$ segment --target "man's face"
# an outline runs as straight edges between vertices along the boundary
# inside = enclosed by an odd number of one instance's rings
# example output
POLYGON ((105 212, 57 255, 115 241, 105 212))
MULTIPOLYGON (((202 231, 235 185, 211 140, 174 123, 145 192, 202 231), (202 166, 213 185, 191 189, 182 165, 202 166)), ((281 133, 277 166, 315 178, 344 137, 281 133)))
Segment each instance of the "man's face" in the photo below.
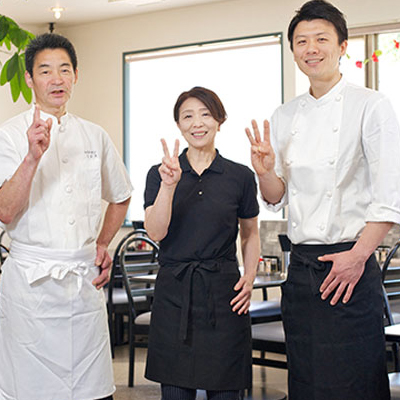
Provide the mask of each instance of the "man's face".
POLYGON ((347 40, 339 45, 338 35, 333 24, 323 19, 316 19, 309 21, 302 21, 295 27, 293 38, 293 51, 294 59, 301 71, 307 75, 312 83, 319 83, 328 82, 336 78, 340 74, 339 69, 339 58, 345 54, 347 47, 347 40))
POLYGON ((45 49, 36 54, 33 67, 33 73, 32 78, 27 71, 25 76, 28 86, 34 90, 36 101, 43 111, 55 115, 64 114, 66 105, 72 94, 73 87, 77 79, 77 71, 74 71, 70 58, 66 50, 59 48, 57 49, 45 49))

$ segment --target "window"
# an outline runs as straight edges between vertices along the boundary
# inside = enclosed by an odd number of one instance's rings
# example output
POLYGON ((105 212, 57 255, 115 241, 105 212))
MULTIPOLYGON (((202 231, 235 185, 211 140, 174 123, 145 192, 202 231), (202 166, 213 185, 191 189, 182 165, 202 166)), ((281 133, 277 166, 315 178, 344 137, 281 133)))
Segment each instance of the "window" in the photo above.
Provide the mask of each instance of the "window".
MULTIPOLYGON (((124 82, 125 92, 124 123, 125 159, 134 187, 128 219, 132 220, 143 219, 143 195, 147 172, 152 165, 160 163, 163 155, 160 139, 165 138, 171 151, 176 138, 180 139, 180 150, 187 147, 173 119, 173 107, 179 94, 195 86, 204 86, 216 92, 224 104, 228 117, 217 136, 216 146, 223 156, 237 162, 251 166, 250 157, 250 148, 244 129, 254 117, 261 125, 282 102, 282 63, 281 34, 269 35, 145 51, 124 54, 124 82)), ((282 213, 276 214, 261 208, 260 219, 282 219, 282 213)))

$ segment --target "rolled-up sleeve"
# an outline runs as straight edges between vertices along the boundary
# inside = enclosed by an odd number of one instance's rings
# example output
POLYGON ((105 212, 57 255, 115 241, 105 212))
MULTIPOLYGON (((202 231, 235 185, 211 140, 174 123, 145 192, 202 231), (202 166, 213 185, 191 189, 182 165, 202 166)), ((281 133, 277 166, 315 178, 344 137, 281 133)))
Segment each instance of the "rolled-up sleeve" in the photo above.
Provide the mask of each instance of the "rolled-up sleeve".
POLYGON ((4 182, 10 179, 18 168, 22 161, 21 155, 18 152, 13 142, 7 132, 0 130, 0 188, 4 183, 4 182))
POLYGON ((101 171, 102 179, 102 198, 109 203, 120 203, 126 200, 130 197, 133 190, 129 175, 125 166, 113 143, 105 131, 102 132, 103 138, 103 155, 101 171))
POLYGON ((371 202, 366 211, 366 222, 392 222, 400 224, 400 127, 391 103, 386 97, 382 97, 379 101, 375 102, 373 107, 368 111, 364 120, 362 137, 364 149, 368 165, 369 177, 371 184, 371 202))

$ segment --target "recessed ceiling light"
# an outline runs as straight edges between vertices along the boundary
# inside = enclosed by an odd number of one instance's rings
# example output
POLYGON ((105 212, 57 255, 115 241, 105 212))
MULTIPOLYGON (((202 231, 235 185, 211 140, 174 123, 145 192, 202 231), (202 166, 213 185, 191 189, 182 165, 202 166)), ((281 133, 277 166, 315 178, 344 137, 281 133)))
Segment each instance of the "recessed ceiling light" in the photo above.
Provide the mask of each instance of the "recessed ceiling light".
POLYGON ((60 19, 61 15, 61 11, 62 13, 65 9, 61 7, 52 7, 51 10, 54 14, 54 16, 56 19, 60 19))

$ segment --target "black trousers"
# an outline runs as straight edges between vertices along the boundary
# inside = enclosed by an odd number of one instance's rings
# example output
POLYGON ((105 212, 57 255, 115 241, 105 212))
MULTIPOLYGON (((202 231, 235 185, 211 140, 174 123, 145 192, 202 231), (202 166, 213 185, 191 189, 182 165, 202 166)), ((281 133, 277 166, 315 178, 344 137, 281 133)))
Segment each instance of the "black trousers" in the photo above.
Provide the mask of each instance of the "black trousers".
POLYGON ((113 400, 113 396, 112 395, 105 398, 101 399, 97 399, 100 400, 113 400))
MULTIPOLYGON (((190 389, 173 386, 169 385, 161 384, 162 400, 195 400, 196 396, 196 389, 190 389)), ((213 391, 207 390, 207 400, 242 400, 242 391, 236 390, 213 391)))
POLYGON ((317 261, 319 255, 341 252, 351 249, 354 243, 342 243, 334 245, 293 245, 287 281, 282 285, 282 313, 287 345, 289 388, 289 399, 296 400, 390 400, 388 378, 386 368, 385 342, 383 326, 383 300, 380 269, 373 254, 367 261, 363 275, 357 284, 350 300, 346 305, 340 300, 334 307, 329 304, 333 294, 325 300, 321 299, 319 288, 331 269, 333 263, 317 261))

